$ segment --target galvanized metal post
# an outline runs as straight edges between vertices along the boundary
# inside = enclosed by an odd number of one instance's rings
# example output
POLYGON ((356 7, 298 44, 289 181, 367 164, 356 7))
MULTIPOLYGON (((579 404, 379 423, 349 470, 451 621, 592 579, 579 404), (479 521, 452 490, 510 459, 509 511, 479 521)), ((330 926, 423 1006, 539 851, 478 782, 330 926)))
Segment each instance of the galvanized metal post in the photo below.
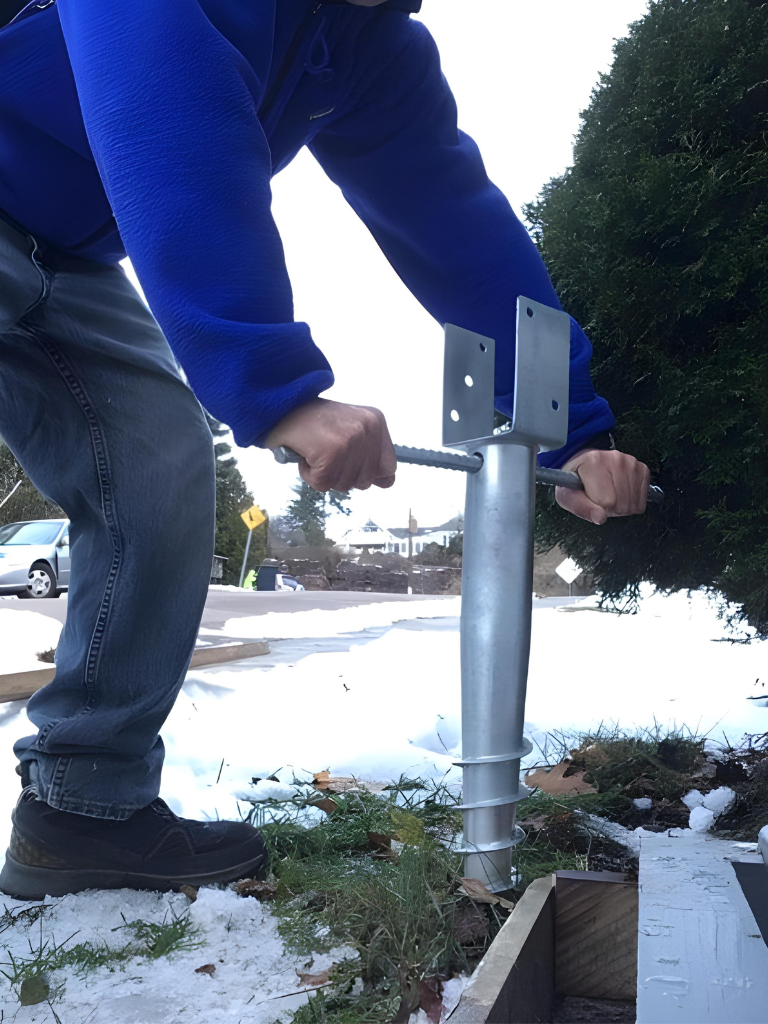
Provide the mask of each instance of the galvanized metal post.
POLYGON ((533 541, 536 453, 532 447, 509 444, 492 444, 478 449, 484 460, 483 470, 467 477, 462 588, 461 647, 462 709, 462 744, 465 875, 482 880, 490 889, 502 889, 510 886, 512 848, 515 843, 516 802, 528 792, 520 783, 520 760, 532 747, 523 735, 532 607, 533 541))
MULTIPOLYGON (((398 462, 463 471, 467 476, 462 587, 461 647, 462 705, 462 747, 463 795, 465 875, 480 879, 490 888, 499 891, 511 886, 512 849, 523 832, 515 825, 516 805, 528 792, 520 780, 520 761, 533 747, 523 735, 532 614, 534 512, 536 483, 580 489, 584 486, 577 474, 537 467, 538 451, 562 448, 568 437, 570 320, 566 314, 522 297, 518 298, 513 419, 509 425, 494 431, 495 340, 451 325, 446 325, 444 380, 443 445, 462 450, 462 454, 394 446, 398 462)), ((280 463, 300 462, 300 455, 281 447, 273 452, 280 463)), ((658 487, 649 488, 648 500, 659 502, 665 497, 658 487)))
POLYGON ((443 428, 443 444, 483 458, 482 468, 467 475, 462 586, 461 646, 462 715, 462 757, 465 875, 479 879, 494 891, 512 886, 512 849, 517 842, 516 803, 528 792, 520 781, 520 761, 532 748, 523 735, 532 614, 533 546, 537 454, 541 447, 559 448, 567 438, 570 319, 564 314, 521 297, 518 302, 514 413, 509 429, 494 432, 495 341, 450 325, 446 327, 443 428))

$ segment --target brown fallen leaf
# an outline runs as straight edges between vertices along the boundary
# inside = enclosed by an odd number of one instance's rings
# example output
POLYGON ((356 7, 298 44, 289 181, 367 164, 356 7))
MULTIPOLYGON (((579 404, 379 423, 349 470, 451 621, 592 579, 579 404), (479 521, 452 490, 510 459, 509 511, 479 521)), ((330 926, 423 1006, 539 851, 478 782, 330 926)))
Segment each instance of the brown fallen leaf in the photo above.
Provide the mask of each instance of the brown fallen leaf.
POLYGON ((329 983, 329 974, 327 971, 314 974, 310 973, 302 973, 297 971, 300 983, 305 986, 318 987, 329 983))
POLYGON ((209 963, 195 969, 195 973, 205 974, 211 976, 215 973, 216 969, 216 965, 209 963))
POLYGON ((198 887, 186 884, 180 885, 180 892, 184 895, 193 903, 197 898, 198 892, 198 887))
POLYGON ((256 879, 241 879, 234 884, 234 889, 241 897, 253 897, 260 901, 266 901, 274 899, 276 895, 278 887, 277 882, 264 881, 260 881, 256 879))
POLYGON ((481 903, 493 905, 499 905, 508 910, 514 910, 515 903, 493 893, 479 880, 472 878, 461 878, 461 891, 476 903, 481 903))
POLYGON ((309 801, 310 806, 318 807, 330 816, 332 814, 338 809, 338 803, 329 797, 322 799, 309 801))
POLYGON ((323 791, 333 794, 340 794, 352 791, 365 791, 373 793, 383 792, 388 786, 384 783, 362 781, 354 777, 331 776, 329 771, 314 773, 313 780, 313 785, 316 790, 323 791))
POLYGON ((564 761, 549 770, 541 768, 527 774, 524 781, 527 786, 538 789, 547 794, 560 796, 577 793, 597 793, 597 788, 583 780, 584 770, 577 771, 567 777, 563 775, 571 766, 570 762, 564 761))
POLYGON ((392 836, 368 831, 367 836, 369 842, 375 851, 373 856, 378 859, 382 859, 394 861, 398 860, 398 855, 392 848, 392 836))
POLYGON ((433 1024, 440 1024, 443 1006, 442 995, 442 985, 439 979, 426 979, 419 982, 419 1005, 424 1010, 429 1021, 433 1024))

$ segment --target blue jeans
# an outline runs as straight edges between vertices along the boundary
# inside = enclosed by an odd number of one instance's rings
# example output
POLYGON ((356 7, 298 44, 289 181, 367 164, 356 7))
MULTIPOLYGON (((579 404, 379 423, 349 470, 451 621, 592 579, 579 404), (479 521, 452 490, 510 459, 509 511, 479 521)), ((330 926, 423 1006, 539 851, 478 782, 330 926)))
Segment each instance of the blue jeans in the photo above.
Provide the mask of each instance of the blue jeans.
POLYGON ((40 796, 54 808, 118 821, 150 803, 158 795, 164 750, 158 731, 171 710, 189 664, 207 592, 213 552, 215 487, 212 439, 200 405, 182 379, 163 334, 119 266, 106 266, 53 251, 0 220, 0 434, 37 488, 63 508, 70 519, 71 571, 67 617, 57 650, 55 679, 30 699, 27 714, 39 731, 18 741, 14 752, 28 762, 40 796))

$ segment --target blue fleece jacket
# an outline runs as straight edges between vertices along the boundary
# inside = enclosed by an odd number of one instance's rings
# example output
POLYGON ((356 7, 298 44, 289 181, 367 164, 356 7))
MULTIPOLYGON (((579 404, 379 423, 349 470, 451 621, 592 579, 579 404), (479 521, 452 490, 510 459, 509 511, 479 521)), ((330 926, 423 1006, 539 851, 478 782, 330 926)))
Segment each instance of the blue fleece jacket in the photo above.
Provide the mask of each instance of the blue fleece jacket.
MULTIPOLYGON (((129 254, 153 311, 202 405, 231 426, 238 445, 258 444, 283 415, 332 386, 332 372, 305 323, 294 322, 292 296, 280 239, 270 211, 270 179, 306 145, 369 228, 404 283, 440 323, 454 323, 497 339, 496 407, 512 414, 515 302, 519 294, 561 308, 536 248, 501 192, 489 181, 475 142, 457 128, 456 104, 440 69, 438 52, 425 26, 410 17, 421 0, 393 0, 373 9, 334 0, 58 0, 48 6, 33 4, 0 33, 0 209, 31 233, 64 250, 110 264, 129 254)), ((540 457, 542 464, 557 465, 614 422, 606 401, 596 396, 589 375, 590 343, 572 320, 570 433, 567 447, 540 457)))

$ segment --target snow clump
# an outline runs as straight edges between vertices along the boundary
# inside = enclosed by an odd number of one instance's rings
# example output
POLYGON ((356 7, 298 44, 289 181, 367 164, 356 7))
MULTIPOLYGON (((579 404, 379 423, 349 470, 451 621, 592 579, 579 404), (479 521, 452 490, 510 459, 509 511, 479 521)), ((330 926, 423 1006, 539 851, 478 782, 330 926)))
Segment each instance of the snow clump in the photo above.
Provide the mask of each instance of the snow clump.
POLYGON ((710 810, 700 805, 693 807, 690 813, 689 820, 689 826, 692 831, 701 833, 709 831, 715 820, 715 814, 710 810))
POLYGON ((682 801, 690 810, 703 805, 704 801, 703 795, 699 790, 695 789, 682 797, 682 801))
POLYGON ((706 832, 711 828, 717 818, 731 807, 735 799, 735 792, 728 787, 720 787, 705 795, 695 789, 686 794, 681 801, 690 809, 689 826, 694 832, 706 832))

